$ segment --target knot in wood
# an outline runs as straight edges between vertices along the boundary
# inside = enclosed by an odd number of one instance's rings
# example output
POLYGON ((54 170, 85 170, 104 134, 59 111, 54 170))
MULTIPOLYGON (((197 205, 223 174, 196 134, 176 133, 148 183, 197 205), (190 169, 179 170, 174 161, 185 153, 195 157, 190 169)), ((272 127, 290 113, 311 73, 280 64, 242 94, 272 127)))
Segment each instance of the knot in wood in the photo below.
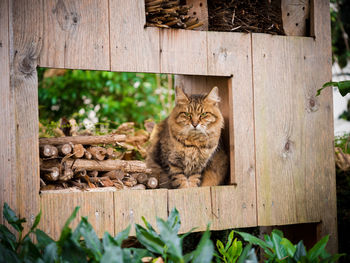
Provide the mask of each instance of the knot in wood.
POLYGON ((29 54, 28 53, 20 62, 19 60, 18 70, 27 77, 33 75, 36 69, 36 62, 34 58, 29 54))

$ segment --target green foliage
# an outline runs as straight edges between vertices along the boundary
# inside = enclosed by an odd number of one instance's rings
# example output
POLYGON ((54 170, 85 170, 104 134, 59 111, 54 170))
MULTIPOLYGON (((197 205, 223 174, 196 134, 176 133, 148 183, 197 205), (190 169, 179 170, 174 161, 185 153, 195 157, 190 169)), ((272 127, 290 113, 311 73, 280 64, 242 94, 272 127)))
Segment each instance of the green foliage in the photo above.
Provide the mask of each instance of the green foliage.
POLYGON ((349 92, 350 94, 350 80, 345 80, 347 81, 332 82, 328 82, 323 85, 322 88, 318 89, 317 92, 316 96, 318 96, 320 95, 322 90, 327 87, 338 87, 338 89, 340 93, 342 96, 346 96, 349 92))
POLYGON ((302 241, 295 245, 292 244, 289 240, 284 237, 282 232, 278 230, 274 229, 270 235, 265 235, 263 240, 256 237, 247 233, 241 232, 237 232, 243 239, 251 244, 256 245, 262 248, 265 254, 266 262, 271 262, 300 263, 316 263, 320 262, 325 263, 338 262, 336 261, 345 254, 339 254, 331 255, 326 252, 325 248, 327 244, 329 237, 327 236, 324 237, 318 242, 308 251, 306 249, 302 241))
POLYGON ((176 209, 172 210, 167 220, 157 218, 157 225, 159 233, 143 218, 145 226, 135 225, 137 239, 146 248, 122 248, 122 241, 129 237, 130 226, 113 238, 109 233, 105 233, 101 241, 87 219, 83 216, 75 230, 71 229, 70 225, 76 216, 79 208, 75 209, 64 225, 59 239, 55 241, 37 227, 42 213, 37 214, 33 225, 26 235, 22 238, 23 225, 25 219, 17 217, 5 202, 3 211, 4 217, 17 233, 18 238, 5 225, 0 225, 0 263, 9 262, 29 262, 44 263, 95 262, 108 263, 139 262, 146 257, 150 257, 154 261, 160 256, 165 263, 179 262, 210 263, 215 255, 217 262, 258 263, 255 251, 252 245, 259 245, 265 252, 266 262, 283 262, 290 263, 299 262, 303 263, 324 262, 336 262, 342 254, 331 255, 326 252, 325 247, 328 241, 328 235, 321 240, 307 252, 301 240, 296 246, 287 239, 283 237, 283 233, 275 229, 270 236, 265 236, 265 240, 261 240, 249 234, 235 231, 249 244, 243 247, 242 242, 233 237, 235 232, 231 232, 225 245, 221 241, 217 240, 217 248, 220 255, 214 254, 214 246, 210 238, 209 226, 203 234, 197 247, 191 252, 183 254, 182 241, 191 231, 183 235, 178 234, 181 224, 179 213, 176 209), (35 234, 36 242, 31 241, 31 234, 35 234))
POLYGON ((57 120, 62 117, 68 118, 73 117, 79 122, 86 118, 94 118, 101 122, 105 122, 111 124, 111 128, 115 128, 119 124, 130 121, 140 124, 147 119, 153 119, 158 121, 168 115, 173 105, 173 91, 168 89, 168 85, 172 85, 173 80, 164 74, 122 73, 99 71, 67 70, 60 74, 44 74, 48 69, 38 69, 39 81, 39 113, 40 121, 46 124, 57 120))

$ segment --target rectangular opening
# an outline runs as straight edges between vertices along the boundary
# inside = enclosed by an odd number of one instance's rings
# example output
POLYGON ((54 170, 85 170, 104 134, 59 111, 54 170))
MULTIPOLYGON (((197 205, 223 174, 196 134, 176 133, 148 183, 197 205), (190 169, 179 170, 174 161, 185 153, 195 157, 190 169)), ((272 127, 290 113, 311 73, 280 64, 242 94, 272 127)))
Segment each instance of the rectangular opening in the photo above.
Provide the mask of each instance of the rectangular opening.
MULTIPOLYGON (((39 128, 41 191, 61 190, 62 192, 82 190, 112 191, 116 189, 154 189, 158 188, 157 182, 151 180, 152 176, 144 162, 149 141, 154 125, 168 116, 174 105, 174 86, 180 86, 188 94, 206 94, 216 85, 219 89, 219 94, 221 98, 220 107, 225 123, 222 139, 225 150, 230 160, 233 160, 230 144, 234 143, 233 138, 229 138, 232 125, 232 114, 229 107, 228 77, 191 76, 163 74, 137 73, 122 73, 99 71, 92 71, 40 68, 38 72, 39 76, 39 108, 40 124, 39 128)), ((229 171, 226 177, 225 184, 233 183, 234 177, 229 171)))
POLYGON ((310 36, 310 4, 308 0, 303 2, 290 0, 280 0, 246 1, 242 0, 238 1, 212 0, 184 0, 180 1, 162 0, 145 0, 146 22, 147 26, 163 28, 172 28, 194 30, 232 32, 257 33, 266 33, 276 35, 301 36, 310 36))

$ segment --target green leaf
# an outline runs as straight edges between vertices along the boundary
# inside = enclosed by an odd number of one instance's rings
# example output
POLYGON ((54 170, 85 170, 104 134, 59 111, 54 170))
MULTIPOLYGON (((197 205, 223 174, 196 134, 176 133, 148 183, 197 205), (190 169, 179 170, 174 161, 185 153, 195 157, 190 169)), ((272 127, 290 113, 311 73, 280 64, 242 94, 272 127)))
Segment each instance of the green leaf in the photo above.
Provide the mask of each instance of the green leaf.
POLYGON ((341 95, 344 96, 350 93, 350 81, 348 80, 344 81, 334 82, 328 82, 323 85, 322 88, 318 89, 317 92, 316 96, 319 96, 322 90, 327 87, 333 87, 331 86, 337 87, 341 95))
POLYGON ((225 246, 225 250, 227 251, 227 249, 231 246, 233 239, 234 235, 234 231, 232 230, 229 235, 228 238, 227 242, 225 246))
POLYGON ((297 244, 296 249, 296 250, 294 254, 293 259, 297 261, 298 262, 304 257, 307 255, 305 245, 304 247, 303 241, 301 241, 297 244))
POLYGON ((155 234, 151 231, 147 231, 146 229, 141 226, 137 224, 135 224, 136 236, 139 242, 143 245, 149 250, 154 253, 161 254, 164 252, 165 243, 159 238, 157 234, 155 234))
POLYGON ((122 263, 124 262, 123 257, 123 252, 121 248, 122 247, 116 246, 107 246, 109 247, 105 247, 105 251, 102 257, 100 262, 103 263, 122 263))
POLYGON ((7 221, 16 231, 21 232, 23 231, 23 227, 22 224, 27 221, 23 218, 18 218, 13 210, 9 207, 7 203, 5 201, 3 208, 3 215, 7 221))
POLYGON ((182 243, 180 238, 177 234, 177 229, 173 230, 172 226, 168 224, 168 221, 164 221, 164 220, 160 218, 156 218, 158 228, 160 233, 160 237, 161 239, 167 247, 168 248, 167 252, 172 259, 177 261, 181 261, 183 257, 182 252, 182 243))
POLYGON ((54 240, 49 237, 46 233, 39 229, 36 229, 35 233, 37 241, 37 246, 39 249, 43 249, 48 245, 54 242, 54 240))
POLYGON ((6 247, 14 251, 15 251, 17 246, 16 239, 15 235, 11 232, 10 231, 6 226, 2 225, 0 225, 0 240, 2 244, 7 246, 6 247))
POLYGON ((180 228, 181 224, 180 218, 178 210, 174 207, 170 213, 168 218, 167 221, 168 224, 177 234, 180 228))
POLYGON ((54 242, 47 245, 44 250, 43 257, 45 263, 52 263, 57 262, 59 257, 58 254, 58 248, 56 243, 54 242))
POLYGON ((329 238, 329 236, 327 235, 324 237, 318 242, 309 250, 307 254, 308 258, 311 262, 318 258, 324 250, 328 242, 329 238))
POLYGON ((11 262, 12 263, 20 263, 21 261, 15 252, 6 247, 2 244, 0 242, 0 262, 3 263, 11 262))
POLYGON ((288 239, 284 238, 283 237, 280 243, 285 249, 287 253, 290 257, 293 257, 296 250, 296 248, 288 239))
POLYGON ((71 235, 71 228, 69 227, 70 223, 74 220, 76 216, 78 211, 80 208, 78 205, 74 210, 70 217, 69 217, 65 223, 63 228, 62 229, 60 237, 58 241, 58 243, 62 245, 67 238, 71 235))
POLYGON ((281 231, 272 231, 271 236, 272 236, 272 240, 274 247, 274 249, 278 259, 280 259, 280 260, 284 258, 288 255, 283 245, 281 245, 282 238, 283 234, 281 236, 281 231))
POLYGON ((195 251, 193 251, 192 256, 192 263, 209 263, 212 261, 214 250, 214 246, 211 240, 210 241, 210 237, 209 224, 207 227, 206 233, 205 231, 195 251))
POLYGON ((35 218, 34 222, 31 228, 30 229, 29 233, 30 231, 30 233, 33 232, 38 225, 40 221, 42 213, 41 209, 40 211, 35 218))
POLYGON ((252 249, 252 244, 249 244, 245 247, 244 248, 239 258, 238 259, 237 263, 245 263, 245 261, 247 258, 249 253, 252 249))
POLYGON ((152 234, 157 235, 158 235, 157 233, 149 222, 142 216, 141 218, 145 225, 147 230, 149 230, 152 234))
POLYGON ((264 249, 264 250, 266 253, 269 252, 269 248, 270 248, 268 244, 264 241, 250 234, 242 232, 236 231, 234 231, 238 234, 246 241, 252 244, 257 245, 264 249))
POLYGON ((99 261, 102 255, 102 248, 101 243, 93 228, 89 222, 88 221, 86 217, 82 217, 82 219, 78 227, 79 231, 83 237, 87 248, 88 248, 87 253, 92 255, 96 261, 99 261))
POLYGON ((114 239, 117 243, 120 247, 123 241, 124 240, 128 238, 130 232, 131 226, 130 224, 126 229, 119 233, 117 235, 114 239))

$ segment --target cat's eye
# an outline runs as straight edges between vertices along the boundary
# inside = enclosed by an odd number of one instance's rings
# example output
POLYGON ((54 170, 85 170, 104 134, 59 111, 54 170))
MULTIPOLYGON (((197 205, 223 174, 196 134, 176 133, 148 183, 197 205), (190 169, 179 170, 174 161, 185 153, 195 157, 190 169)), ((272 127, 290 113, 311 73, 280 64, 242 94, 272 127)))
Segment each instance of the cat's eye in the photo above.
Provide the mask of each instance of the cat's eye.
POLYGON ((206 117, 208 114, 208 112, 203 112, 205 113, 201 113, 200 116, 202 117, 206 117))
POLYGON ((186 117, 191 117, 191 114, 187 112, 184 112, 184 113, 186 117))

